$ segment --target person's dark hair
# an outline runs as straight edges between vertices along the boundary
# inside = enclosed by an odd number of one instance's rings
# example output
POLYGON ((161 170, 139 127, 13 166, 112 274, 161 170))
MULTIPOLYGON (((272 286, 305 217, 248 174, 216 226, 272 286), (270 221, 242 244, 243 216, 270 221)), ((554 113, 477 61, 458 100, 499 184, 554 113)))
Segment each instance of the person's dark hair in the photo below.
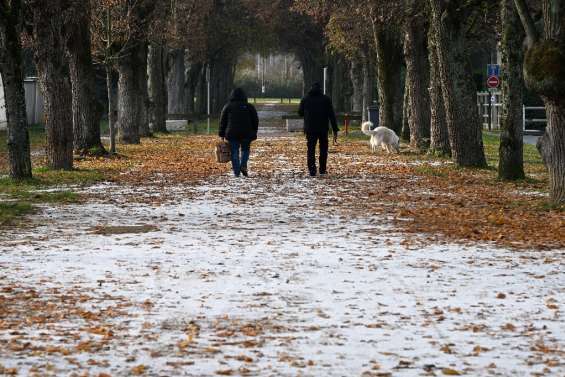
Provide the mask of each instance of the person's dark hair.
POLYGON ((235 88, 232 92, 230 97, 230 101, 236 101, 247 102, 248 100, 247 96, 245 92, 242 88, 235 88))

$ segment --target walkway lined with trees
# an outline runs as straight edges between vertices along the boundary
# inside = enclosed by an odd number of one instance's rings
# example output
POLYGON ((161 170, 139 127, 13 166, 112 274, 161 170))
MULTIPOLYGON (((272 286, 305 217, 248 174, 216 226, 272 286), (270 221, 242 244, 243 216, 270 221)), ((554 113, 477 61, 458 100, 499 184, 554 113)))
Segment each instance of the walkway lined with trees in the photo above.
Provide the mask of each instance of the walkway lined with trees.
MULTIPOLYGON (((2 278, 0 305, 0 364, 8 371, 66 374, 70 373, 197 376, 232 375, 331 376, 453 374, 481 375, 494 372, 504 375, 527 375, 547 369, 558 375, 564 371, 559 361, 563 345, 560 303, 564 301, 561 274, 565 241, 558 225, 562 214, 530 210, 544 202, 531 184, 494 184, 495 171, 458 171, 449 161, 406 154, 395 157, 371 154, 365 140, 347 139, 332 147, 330 177, 322 179, 305 178, 305 146, 301 138, 268 132, 260 135, 250 166, 252 179, 234 181, 226 166, 213 163, 213 137, 177 134, 142 140, 142 144, 122 147, 128 158, 116 160, 108 174, 114 181, 78 190, 85 203, 51 205, 28 219, 28 225, 0 234, 0 274, 2 278)), ((81 169, 107 168, 107 161, 86 159, 77 163, 81 169)), ((525 164, 528 174, 536 174, 542 167, 541 162, 525 164)), ((490 155, 496 148, 496 141, 486 143, 490 155)))
POLYGON ((279 0, 268 4, 257 0, 217 1, 85 1, 4 0, 0 9, 2 20, 1 68, 8 100, 11 175, 17 179, 32 176, 24 115, 21 46, 32 49, 45 96, 48 166, 57 169, 72 169, 74 151, 80 154, 105 154, 98 127, 101 114, 94 90, 94 61, 106 67, 109 99, 106 104, 113 142, 116 135, 120 144, 139 143, 141 137, 165 130, 167 109, 185 113, 206 113, 206 79, 211 78, 211 111, 218 113, 234 83, 234 69, 240 55, 247 51, 269 52, 275 48, 295 54, 303 70, 305 88, 322 79, 322 67, 328 66, 331 78, 329 90, 338 109, 361 111, 363 106, 378 98, 381 124, 405 136, 414 149, 451 156, 457 166, 486 167, 480 122, 475 106, 476 89, 470 58, 472 53, 501 42, 504 108, 499 177, 503 179, 523 179, 522 139, 518 108, 522 105, 524 84, 543 99, 548 111, 548 128, 539 146, 550 175, 550 196, 553 204, 561 204, 565 197, 563 121, 563 3, 557 0, 445 1, 396 1, 356 0, 320 3, 316 0, 279 0), (521 53, 524 41, 527 45, 526 53, 521 53))
POLYGON ((562 375, 563 329, 565 222, 562 205, 565 199, 565 0, 333 0, 0 0, 0 72, 5 91, 8 128, 0 152, 0 375, 46 375, 279 375, 283 376, 562 375), (327 89, 338 112, 362 113, 376 100, 380 123, 404 138, 400 154, 372 153, 357 124, 330 149, 329 177, 307 179, 304 137, 283 131, 282 113, 295 113, 297 104, 258 103, 262 126, 249 167, 251 179, 234 179, 213 157, 217 116, 235 82, 239 58, 250 53, 266 56, 280 52, 294 56, 300 64, 305 89, 328 73, 327 89), (477 110, 474 58, 493 51, 498 43, 502 54, 502 132, 484 132, 477 110), (538 96, 547 108, 548 126, 536 147, 523 144, 521 111, 525 95, 538 96), (23 71, 36 70, 44 94, 45 128, 26 124, 23 71), (167 131, 168 116, 190 119, 185 130, 167 131))

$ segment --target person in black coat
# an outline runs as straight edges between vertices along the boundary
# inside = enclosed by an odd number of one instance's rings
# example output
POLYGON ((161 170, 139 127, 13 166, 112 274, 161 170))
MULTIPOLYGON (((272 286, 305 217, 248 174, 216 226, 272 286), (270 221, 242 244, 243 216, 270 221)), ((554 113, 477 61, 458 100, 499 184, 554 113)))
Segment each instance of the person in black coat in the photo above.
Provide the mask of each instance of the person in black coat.
POLYGON ((257 139, 257 135, 259 122, 257 112, 254 106, 248 103, 247 97, 244 91, 240 88, 236 88, 232 93, 228 104, 223 108, 220 119, 219 137, 229 141, 231 148, 232 164, 234 175, 238 178, 242 173, 246 178, 248 174, 247 166, 250 154, 250 148, 251 142, 257 139))
POLYGON ((316 176, 317 172, 316 163, 316 146, 319 142, 320 147, 319 166, 319 173, 324 176, 327 172, 327 164, 329 143, 328 136, 330 122, 333 131, 334 143, 337 142, 338 130, 336 117, 331 99, 327 96, 323 94, 319 83, 315 83, 305 98, 302 99, 299 109, 299 115, 304 118, 304 130, 307 139, 308 153, 308 167, 310 176, 316 176))

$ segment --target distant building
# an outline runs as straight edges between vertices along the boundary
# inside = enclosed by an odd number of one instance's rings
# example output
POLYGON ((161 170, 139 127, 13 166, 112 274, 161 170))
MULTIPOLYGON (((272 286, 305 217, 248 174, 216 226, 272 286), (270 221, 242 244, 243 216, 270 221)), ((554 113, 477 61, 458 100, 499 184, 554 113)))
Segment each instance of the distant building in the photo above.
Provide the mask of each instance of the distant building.
MULTIPOLYGON (((43 125, 44 121, 43 116, 43 98, 37 78, 33 77, 29 77, 24 80, 24 85, 26 101, 26 110, 27 122, 31 125, 38 124, 43 125)), ((6 129, 7 123, 5 97, 1 75, 0 78, 0 130, 6 129)))

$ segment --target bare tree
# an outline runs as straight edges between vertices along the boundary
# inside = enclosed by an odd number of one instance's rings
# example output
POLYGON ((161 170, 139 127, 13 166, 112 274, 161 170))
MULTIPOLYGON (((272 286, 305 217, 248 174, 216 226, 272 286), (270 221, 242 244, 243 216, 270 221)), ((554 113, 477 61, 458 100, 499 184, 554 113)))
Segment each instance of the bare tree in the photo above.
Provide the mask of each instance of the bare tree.
POLYGON ((100 124, 101 113, 96 95, 96 76, 92 56, 90 27, 91 23, 91 2, 82 0, 71 0, 73 16, 69 24, 67 51, 69 58, 69 65, 72 88, 72 103, 73 119, 74 149, 79 154, 105 155, 107 153, 101 141, 100 124))
POLYGON ((27 20, 29 39, 33 48, 34 56, 44 96, 45 123, 47 146, 46 144, 47 164, 49 168, 69 170, 73 168, 73 141, 72 100, 71 85, 66 52, 67 38, 69 34, 68 26, 74 14, 67 1, 61 0, 26 0, 30 16, 27 20))
POLYGON ((440 76, 444 78, 441 83, 452 156, 457 165, 473 167, 487 167, 482 137, 482 129, 476 109, 476 91, 472 78, 468 47, 468 34, 471 26, 465 23, 476 19, 471 17, 476 9, 476 4, 468 4, 463 0, 446 1, 442 0, 428 0, 431 8, 433 28, 435 35, 440 76))
POLYGON ((430 146, 429 153, 442 156, 451 156, 451 150, 449 140, 448 129, 445 114, 445 108, 442 91, 441 82, 441 74, 439 69, 438 54, 438 49, 435 30, 432 22, 429 27, 428 38, 428 49, 430 68, 430 84, 429 88, 431 117, 430 122, 431 133, 430 142, 430 146))
POLYGON ((524 33, 512 0, 501 0, 501 26, 502 30, 501 37, 502 65, 502 90, 503 102, 501 122, 501 134, 499 151, 500 159, 498 169, 498 177, 505 180, 515 180, 524 178, 522 113, 524 80, 523 75, 523 53, 524 33))
POLYGON ((164 45, 153 42, 149 48, 149 93, 151 105, 152 132, 167 132, 166 123, 167 118, 168 102, 167 97, 168 97, 166 76, 167 68, 167 50, 164 45))
POLYGON ((565 1, 559 0, 542 0, 543 31, 539 32, 526 0, 514 0, 520 18, 527 36, 528 46, 524 63, 524 74, 526 85, 541 96, 544 101, 547 113, 548 124, 545 133, 538 142, 537 146, 549 172, 550 182, 550 194, 552 202, 560 205, 565 203, 565 60, 565 1))
POLYGON ((21 46, 21 32, 23 12, 23 5, 21 0, 0 0, 0 72, 5 94, 8 135, 7 142, 8 146, 10 174, 11 178, 20 179, 31 178, 32 174, 31 164, 29 135, 27 127, 25 97, 23 82, 23 76, 21 46))
POLYGON ((422 150, 427 148, 425 141, 430 135, 430 107, 428 91, 429 81, 429 66, 427 50, 427 35, 421 31, 427 29, 425 9, 425 5, 422 1, 407 0, 405 3, 405 18, 403 27, 404 31, 404 56, 406 63, 406 94, 407 102, 404 107, 410 109, 407 113, 408 122, 410 133, 410 145, 414 148, 422 150))

